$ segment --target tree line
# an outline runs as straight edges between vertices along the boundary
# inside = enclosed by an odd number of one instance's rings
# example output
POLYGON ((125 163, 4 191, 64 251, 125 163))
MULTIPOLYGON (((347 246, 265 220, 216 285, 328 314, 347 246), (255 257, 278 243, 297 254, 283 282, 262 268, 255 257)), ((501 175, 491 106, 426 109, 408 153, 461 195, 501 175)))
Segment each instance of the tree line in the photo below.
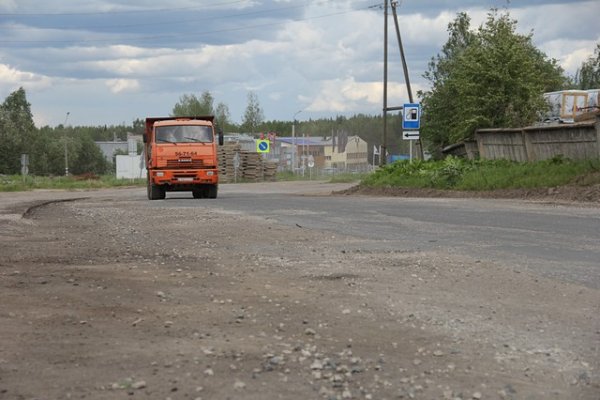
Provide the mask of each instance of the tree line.
MULTIPOLYGON (((573 77, 567 76, 556 60, 551 59, 533 44, 533 33, 517 34, 517 22, 508 13, 491 10, 486 21, 476 29, 472 29, 470 17, 465 13, 459 13, 448 26, 448 39, 439 53, 431 59, 424 77, 430 84, 430 89, 418 93, 423 109, 421 128, 421 138, 425 146, 434 156, 440 154, 443 147, 472 137, 477 128, 498 127, 520 127, 536 122, 548 106, 541 96, 545 92, 567 89, 600 89, 600 42, 596 46, 594 54, 584 61, 573 77)), ((128 133, 141 134, 145 127, 144 119, 136 119, 129 125, 103 126, 64 126, 36 128, 24 88, 20 88, 8 96, 0 106, 0 174, 15 174, 21 172, 21 153, 29 154, 29 172, 38 175, 63 175, 67 163, 71 174, 105 174, 114 169, 114 165, 105 159, 93 141, 126 140, 128 133)), ((369 157, 382 141, 383 119, 381 115, 358 114, 353 116, 310 120, 301 122, 277 120, 266 121, 257 96, 252 92, 248 93, 247 105, 240 125, 233 122, 227 105, 216 101, 211 93, 205 89, 200 95, 184 94, 172 108, 171 116, 214 115, 218 125, 224 132, 242 132, 257 136, 261 133, 273 132, 280 136, 290 136, 294 122, 297 136, 311 136, 358 135, 369 144, 369 157)), ((401 116, 395 113, 388 115, 388 149, 395 154, 408 154, 408 141, 402 140, 401 116)))

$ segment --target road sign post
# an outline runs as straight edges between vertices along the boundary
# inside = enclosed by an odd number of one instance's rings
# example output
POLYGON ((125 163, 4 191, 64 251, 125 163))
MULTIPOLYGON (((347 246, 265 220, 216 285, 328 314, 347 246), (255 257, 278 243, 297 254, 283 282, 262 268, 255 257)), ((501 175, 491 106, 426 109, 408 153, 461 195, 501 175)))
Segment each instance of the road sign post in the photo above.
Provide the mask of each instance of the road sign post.
POLYGON ((312 180, 312 171, 315 164, 314 158, 312 154, 309 154, 307 164, 309 168, 309 180, 312 180))
POLYGON ((403 131, 402 138, 405 140, 419 140, 420 138, 420 132, 418 131, 403 131))
POLYGON ((419 140, 420 138, 420 133, 417 129, 412 131, 403 131, 402 136, 403 140, 410 140, 410 159, 412 162, 413 154, 413 141, 415 140, 419 140))
POLYGON ((234 155, 233 159, 234 173, 234 183, 237 183, 237 178, 238 172, 240 165, 240 156, 239 152, 236 152, 234 155))
POLYGON ((402 136, 404 140, 410 140, 410 160, 412 161, 413 156, 412 141, 420 139, 419 131, 420 125, 421 108, 419 103, 406 103, 403 107, 403 132, 402 136))

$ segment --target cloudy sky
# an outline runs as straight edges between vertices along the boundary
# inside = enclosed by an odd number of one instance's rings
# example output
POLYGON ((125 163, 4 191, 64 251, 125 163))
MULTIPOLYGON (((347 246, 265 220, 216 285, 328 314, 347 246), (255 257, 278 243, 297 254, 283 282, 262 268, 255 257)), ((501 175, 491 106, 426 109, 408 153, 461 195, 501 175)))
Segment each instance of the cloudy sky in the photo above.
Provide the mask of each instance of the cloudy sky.
MULTIPOLYGON (((63 124, 69 112, 67 124, 78 125, 130 124, 136 118, 168 115, 182 94, 200 94, 206 90, 229 107, 233 122, 241 122, 249 90, 256 94, 267 120, 307 119, 360 113, 379 114, 382 107, 383 45, 383 0, 45 0, 0 0, 0 101, 19 87, 25 88, 37 126, 63 124)), ((398 4, 399 22, 414 91, 428 88, 422 76, 429 60, 447 40, 447 25, 461 11, 468 12, 475 27, 482 23, 491 7, 508 9, 523 34, 533 31, 535 44, 550 57, 557 59, 566 71, 572 74, 593 51, 600 38, 598 20, 600 1, 550 0, 400 0, 398 4)), ((400 105, 408 101, 393 24, 390 16, 389 105, 400 105)))

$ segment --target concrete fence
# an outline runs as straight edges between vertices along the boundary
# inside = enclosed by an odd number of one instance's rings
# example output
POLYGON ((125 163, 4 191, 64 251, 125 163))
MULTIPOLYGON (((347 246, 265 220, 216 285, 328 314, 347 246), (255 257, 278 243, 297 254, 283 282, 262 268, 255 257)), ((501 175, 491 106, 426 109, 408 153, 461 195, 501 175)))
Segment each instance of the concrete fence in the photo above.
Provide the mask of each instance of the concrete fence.
POLYGON ((600 115, 593 120, 569 124, 535 126, 515 129, 481 129, 476 132, 475 141, 464 143, 459 147, 448 147, 444 153, 465 155, 469 158, 479 157, 483 159, 507 159, 515 161, 536 161, 548 159, 560 155, 574 160, 593 159, 600 159, 600 115))

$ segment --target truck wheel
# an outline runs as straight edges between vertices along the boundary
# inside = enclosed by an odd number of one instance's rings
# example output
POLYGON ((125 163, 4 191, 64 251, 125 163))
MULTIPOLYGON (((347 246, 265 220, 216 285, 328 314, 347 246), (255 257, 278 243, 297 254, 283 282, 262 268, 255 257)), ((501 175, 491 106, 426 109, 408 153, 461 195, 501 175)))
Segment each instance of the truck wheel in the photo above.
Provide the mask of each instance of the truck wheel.
POLYGON ((166 195, 165 189, 161 186, 155 185, 148 181, 147 190, 148 199, 151 200, 165 199, 166 195))
POLYGON ((202 188, 194 188, 192 191, 193 198, 197 199, 204 198, 205 196, 205 190, 202 188))
POLYGON ((212 185, 207 188, 207 197, 213 199, 217 198, 218 188, 218 186, 216 185, 212 185))

